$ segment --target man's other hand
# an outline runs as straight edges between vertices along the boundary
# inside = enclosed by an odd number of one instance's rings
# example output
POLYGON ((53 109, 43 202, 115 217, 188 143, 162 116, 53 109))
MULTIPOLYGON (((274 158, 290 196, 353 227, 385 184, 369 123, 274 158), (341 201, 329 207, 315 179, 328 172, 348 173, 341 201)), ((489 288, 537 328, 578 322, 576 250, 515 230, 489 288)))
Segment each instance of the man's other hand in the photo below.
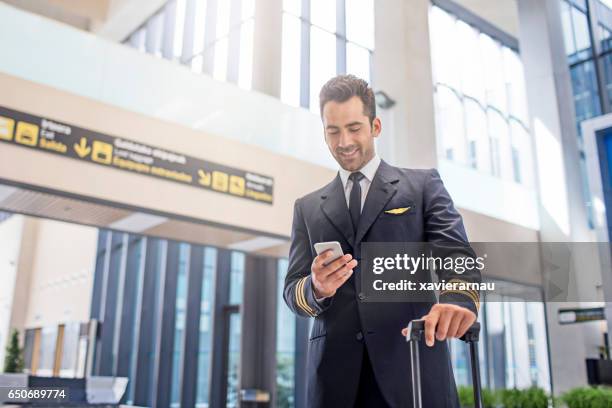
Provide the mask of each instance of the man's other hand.
MULTIPOLYGON (((425 321, 425 336, 426 344, 430 347, 434 345, 434 335, 437 340, 442 341, 448 338, 461 338, 476 320, 477 316, 470 310, 466 308, 451 304, 435 304, 427 315, 420 318, 425 321)), ((403 328, 402 334, 405 338, 407 334, 407 328, 403 328)))
POLYGON ((318 299, 333 296, 339 287, 346 282, 352 274, 354 269, 357 265, 357 261, 352 259, 352 255, 348 254, 342 256, 325 266, 332 254, 332 250, 328 250, 314 258, 311 268, 312 281, 314 288, 315 295, 318 299))

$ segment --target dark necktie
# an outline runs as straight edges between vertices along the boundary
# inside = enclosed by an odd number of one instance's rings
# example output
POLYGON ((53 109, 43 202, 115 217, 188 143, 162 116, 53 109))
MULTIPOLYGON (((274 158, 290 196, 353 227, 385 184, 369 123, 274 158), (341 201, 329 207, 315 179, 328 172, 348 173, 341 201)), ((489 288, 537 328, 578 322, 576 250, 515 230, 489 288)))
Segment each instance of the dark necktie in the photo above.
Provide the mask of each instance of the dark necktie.
POLYGON ((364 175, 360 172, 355 172, 350 174, 349 178, 352 182, 352 186, 350 194, 349 203, 349 210, 354 230, 355 234, 358 228, 361 209, 361 191, 360 180, 364 178, 364 175))

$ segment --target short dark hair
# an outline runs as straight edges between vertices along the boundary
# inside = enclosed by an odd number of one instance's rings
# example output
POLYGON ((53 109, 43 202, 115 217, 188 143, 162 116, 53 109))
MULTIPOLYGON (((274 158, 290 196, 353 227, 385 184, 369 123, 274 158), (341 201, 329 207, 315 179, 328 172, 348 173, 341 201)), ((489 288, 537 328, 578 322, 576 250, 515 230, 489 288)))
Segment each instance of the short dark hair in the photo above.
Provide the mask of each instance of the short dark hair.
POLYGON ((346 101, 355 96, 359 97, 363 103, 364 107, 364 113, 369 119, 371 124, 376 116, 376 106, 374 93, 372 89, 365 80, 359 78, 351 74, 347 75, 339 75, 329 80, 322 88, 319 95, 320 103, 320 109, 321 117, 323 117, 323 110, 326 103, 332 101, 341 103, 346 101))

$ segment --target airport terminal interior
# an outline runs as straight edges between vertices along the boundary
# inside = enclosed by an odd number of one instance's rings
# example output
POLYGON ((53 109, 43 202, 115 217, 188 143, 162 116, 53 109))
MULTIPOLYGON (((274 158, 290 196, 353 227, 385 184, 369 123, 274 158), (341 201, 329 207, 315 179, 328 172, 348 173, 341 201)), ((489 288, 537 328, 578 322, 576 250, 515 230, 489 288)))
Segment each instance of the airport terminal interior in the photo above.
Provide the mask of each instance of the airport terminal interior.
MULTIPOLYGON (((255 395, 271 407, 305 407, 307 350, 313 320, 295 316, 283 302, 294 201, 334 179, 338 168, 324 143, 319 108, 319 89, 330 77, 349 72, 367 80, 373 87, 383 130, 376 149, 383 160, 400 167, 437 168, 465 223, 470 242, 610 242, 612 228, 612 96, 612 0, 4 0, 0 2, 0 322, 0 361, 4 361, 14 329, 19 334, 25 372, 34 376, 76 378, 104 376, 128 379, 121 404, 151 407, 239 407, 255 395)), ((585 360, 611 358, 606 343, 612 312, 582 324, 560 324, 557 313, 563 308, 595 308, 607 311, 606 295, 612 296, 610 253, 596 254, 596 281, 580 286, 581 298, 591 302, 545 303, 542 276, 509 268, 491 280, 514 287, 512 296, 481 298, 480 368, 483 387, 488 389, 539 388, 554 396, 591 382, 585 360)), ((452 339, 449 343, 457 386, 472 385, 467 345, 452 339)))

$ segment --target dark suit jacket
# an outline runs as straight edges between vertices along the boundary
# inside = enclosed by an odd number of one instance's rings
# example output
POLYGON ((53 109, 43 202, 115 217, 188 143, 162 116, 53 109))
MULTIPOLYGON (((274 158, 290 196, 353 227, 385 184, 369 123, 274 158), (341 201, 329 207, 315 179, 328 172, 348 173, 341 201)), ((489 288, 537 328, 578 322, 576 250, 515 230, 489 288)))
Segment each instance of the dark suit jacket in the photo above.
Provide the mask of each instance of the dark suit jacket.
MULTIPOLYGON (((366 197, 357 231, 353 230, 341 181, 339 175, 328 185, 299 199, 295 203, 288 271, 285 282, 284 295, 285 301, 294 313, 315 318, 309 341, 308 364, 307 406, 331 408, 353 407, 356 397, 364 348, 366 346, 377 382, 387 402, 393 407, 411 407, 412 401, 409 346, 399 332, 412 320, 427 314, 436 299, 432 295, 432 302, 375 303, 363 301, 364 296, 360 291, 360 263, 346 283, 338 289, 334 296, 319 303, 315 298, 310 275, 312 261, 316 255, 314 243, 339 240, 345 253, 351 253, 356 260, 361 261, 360 242, 433 242, 468 243, 460 214, 456 210, 436 170, 418 170, 397 168, 381 161, 366 197), (411 210, 401 215, 386 214, 384 210, 411 206, 411 210)), ((421 344, 423 407, 459 407, 458 399, 446 342, 437 342, 432 349, 421 344)), ((439 301, 467 307, 477 313, 478 302, 471 293, 441 292, 439 301)), ((472 270, 462 274, 466 281, 480 281, 480 272, 472 270)))

